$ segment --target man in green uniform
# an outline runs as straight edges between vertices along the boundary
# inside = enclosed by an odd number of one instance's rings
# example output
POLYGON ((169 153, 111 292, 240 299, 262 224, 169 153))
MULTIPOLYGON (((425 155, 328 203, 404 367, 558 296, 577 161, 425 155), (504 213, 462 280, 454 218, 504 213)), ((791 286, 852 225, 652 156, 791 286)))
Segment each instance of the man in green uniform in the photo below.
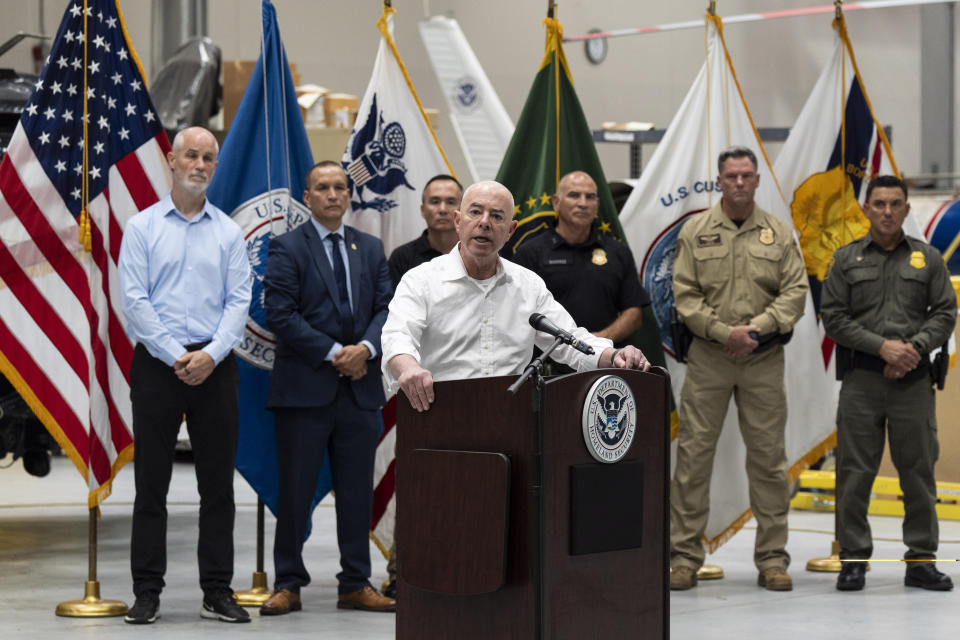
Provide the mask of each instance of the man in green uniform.
MULTIPOLYGON (((837 250, 823 285, 821 312, 825 330, 837 344, 838 377, 842 379, 837 418, 838 438, 837 533, 842 559, 866 559, 872 555, 872 540, 867 515, 870 494, 884 448, 885 433, 889 435, 891 457, 899 473, 904 505, 903 538, 907 548, 905 585, 934 590, 951 590, 952 579, 937 570, 932 562, 939 543, 934 466, 939 454, 929 353, 947 340, 954 329, 957 310, 956 297, 940 253, 924 241, 904 235, 901 227, 909 211, 906 185, 895 176, 880 176, 868 184, 864 211, 871 224, 869 233, 837 250)), ((837 581, 837 590, 861 590, 864 585, 864 562, 845 562, 837 581)))
POLYGON ((736 401, 741 432, 747 451, 746 465, 750 489, 750 504, 757 521, 754 561, 759 573, 757 584, 771 590, 792 590, 792 581, 786 570, 791 556, 785 551, 789 500, 784 434, 787 413, 782 343, 802 314, 809 285, 791 228, 755 205, 753 197, 759 182, 756 157, 749 149, 734 146, 720 154, 718 163, 722 200, 686 223, 678 236, 673 285, 676 308, 695 337, 688 351, 688 365, 680 399, 676 468, 671 493, 671 589, 682 590, 696 586, 696 573, 706 557, 702 542, 709 511, 709 488, 715 451, 731 395, 736 401))

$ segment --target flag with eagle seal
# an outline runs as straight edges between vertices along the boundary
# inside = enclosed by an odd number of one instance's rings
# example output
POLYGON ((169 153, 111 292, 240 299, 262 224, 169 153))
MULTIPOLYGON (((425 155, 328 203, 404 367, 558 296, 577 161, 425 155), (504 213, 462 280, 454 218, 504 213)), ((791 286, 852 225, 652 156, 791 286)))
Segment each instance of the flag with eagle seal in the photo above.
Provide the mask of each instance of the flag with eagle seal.
POLYGON ((419 212, 421 191, 428 180, 438 174, 453 174, 423 111, 392 38, 393 8, 385 7, 377 26, 382 36, 368 87, 358 109, 357 119, 342 159, 351 192, 351 212, 346 219, 347 224, 380 238, 388 256, 397 246, 415 239, 424 230, 424 222, 419 212))
MULTIPOLYGON (((377 25, 381 38, 369 84, 359 107, 357 120, 341 161, 346 173, 351 193, 351 211, 344 221, 352 226, 380 238, 388 256, 398 246, 418 237, 424 228, 424 221, 420 213, 420 193, 428 180, 439 173, 455 176, 430 125, 393 39, 392 22, 396 9, 384 5, 377 25)), ((381 411, 383 428, 377 446, 374 470, 374 493, 371 520, 371 539, 387 557, 392 547, 395 518, 395 476, 396 398, 391 395, 381 411)))

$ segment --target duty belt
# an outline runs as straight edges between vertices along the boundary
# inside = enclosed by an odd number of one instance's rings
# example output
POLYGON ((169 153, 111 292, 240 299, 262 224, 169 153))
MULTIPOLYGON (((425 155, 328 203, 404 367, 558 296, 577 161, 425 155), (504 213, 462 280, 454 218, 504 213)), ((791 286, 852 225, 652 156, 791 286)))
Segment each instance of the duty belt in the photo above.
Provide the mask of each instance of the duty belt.
MULTIPOLYGON (((841 356, 840 353, 841 349, 847 351, 849 360, 847 366, 851 369, 856 368, 881 373, 883 372, 887 364, 882 358, 867 353, 838 346, 838 360, 841 356)), ((928 358, 922 358, 916 368, 908 372, 901 378, 896 381, 900 382, 912 382, 930 375, 929 368, 930 363, 928 358)))

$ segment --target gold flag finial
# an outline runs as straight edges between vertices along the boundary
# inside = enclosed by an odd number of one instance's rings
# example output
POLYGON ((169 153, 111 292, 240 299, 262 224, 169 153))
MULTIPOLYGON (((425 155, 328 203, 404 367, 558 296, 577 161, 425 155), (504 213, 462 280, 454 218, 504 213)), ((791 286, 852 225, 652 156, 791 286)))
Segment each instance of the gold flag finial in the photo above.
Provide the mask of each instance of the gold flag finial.
POLYGON ((835 0, 834 5, 835 3, 835 17, 838 19, 842 18, 843 14, 842 9, 842 0, 835 0))

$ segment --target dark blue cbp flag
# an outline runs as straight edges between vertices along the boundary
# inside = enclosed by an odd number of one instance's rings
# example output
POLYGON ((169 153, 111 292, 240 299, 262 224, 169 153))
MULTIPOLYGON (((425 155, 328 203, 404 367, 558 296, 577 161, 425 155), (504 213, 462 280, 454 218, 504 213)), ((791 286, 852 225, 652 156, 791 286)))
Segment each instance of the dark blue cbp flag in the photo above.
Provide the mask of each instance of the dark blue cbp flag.
MULTIPOLYGON (((236 466, 267 506, 276 514, 278 495, 277 459, 273 415, 265 410, 275 347, 274 337, 267 328, 263 306, 263 281, 270 239, 307 221, 311 214, 301 201, 305 176, 313 161, 273 6, 268 0, 262 0, 262 51, 220 153, 220 162, 207 194, 211 202, 230 214, 244 232, 253 275, 253 297, 243 339, 236 349, 240 378, 239 401, 239 441, 236 466)), ((324 464, 314 501, 320 501, 331 487, 328 463, 324 464)))

